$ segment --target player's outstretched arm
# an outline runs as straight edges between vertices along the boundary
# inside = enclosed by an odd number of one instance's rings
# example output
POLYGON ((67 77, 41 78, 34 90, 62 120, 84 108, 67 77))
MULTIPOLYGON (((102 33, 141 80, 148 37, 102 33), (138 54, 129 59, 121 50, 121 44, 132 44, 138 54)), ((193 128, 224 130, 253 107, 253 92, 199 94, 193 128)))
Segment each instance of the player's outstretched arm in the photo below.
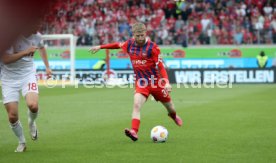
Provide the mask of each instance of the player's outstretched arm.
POLYGON ((49 63, 46 50, 43 46, 42 48, 39 49, 39 52, 42 59, 46 68, 46 72, 47 78, 48 79, 52 77, 52 71, 49 66, 49 63))
POLYGON ((97 53, 101 48, 99 47, 101 46, 94 46, 90 48, 89 51, 90 52, 93 54, 97 53))
POLYGON ((89 50, 89 53, 90 51, 93 55, 94 54, 100 50, 101 49, 120 49, 122 45, 121 43, 112 43, 110 44, 100 45, 91 47, 89 50))
POLYGON ((25 56, 32 56, 38 48, 39 47, 33 46, 30 47, 26 50, 13 54, 3 53, 5 54, 1 55, 1 61, 5 64, 9 64, 14 62, 20 59, 25 56))
POLYGON ((168 75, 166 71, 165 67, 163 63, 163 61, 160 55, 161 51, 160 53, 160 48, 155 44, 152 51, 154 61, 156 62, 156 65, 158 69, 162 79, 166 82, 165 87, 165 89, 169 92, 173 91, 172 90, 172 87, 169 82, 168 75))
POLYGON ((163 62, 158 62, 157 66, 159 71, 161 75, 161 76, 166 83, 165 85, 165 89, 169 92, 173 91, 172 90, 172 87, 169 82, 168 76, 165 68, 163 62))

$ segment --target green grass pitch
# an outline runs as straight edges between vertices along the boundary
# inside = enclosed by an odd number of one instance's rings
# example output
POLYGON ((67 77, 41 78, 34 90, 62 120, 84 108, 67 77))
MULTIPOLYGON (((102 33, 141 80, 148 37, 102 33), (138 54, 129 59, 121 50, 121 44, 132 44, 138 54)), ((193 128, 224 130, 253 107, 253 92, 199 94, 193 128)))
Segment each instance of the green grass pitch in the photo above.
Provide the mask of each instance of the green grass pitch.
POLYGON ((65 89, 59 88, 48 89, 43 87, 40 88, 40 114, 37 121, 39 129, 39 138, 38 142, 33 142, 28 134, 27 121, 27 110, 22 98, 20 105, 20 116, 27 142, 27 151, 23 153, 13 153, 17 145, 17 141, 8 125, 7 115, 3 105, 0 114, 0 163, 17 163, 70 162, 115 163, 130 162, 153 163, 169 162, 176 163, 209 162, 246 162, 253 163, 276 162, 276 85, 251 85, 235 85, 231 88, 222 89, 218 88, 213 89, 203 88, 181 88, 177 89, 174 84, 172 96, 178 112, 183 119, 184 126, 178 128, 168 116, 162 105, 149 99, 142 109, 142 117, 138 142, 133 142, 124 135, 123 131, 125 127, 130 127, 133 97, 133 89, 121 89, 117 88, 109 89, 92 89, 81 87, 77 89, 70 87, 65 89), (169 135, 166 143, 156 144, 150 140, 150 129, 157 125, 163 125, 168 129, 169 135))

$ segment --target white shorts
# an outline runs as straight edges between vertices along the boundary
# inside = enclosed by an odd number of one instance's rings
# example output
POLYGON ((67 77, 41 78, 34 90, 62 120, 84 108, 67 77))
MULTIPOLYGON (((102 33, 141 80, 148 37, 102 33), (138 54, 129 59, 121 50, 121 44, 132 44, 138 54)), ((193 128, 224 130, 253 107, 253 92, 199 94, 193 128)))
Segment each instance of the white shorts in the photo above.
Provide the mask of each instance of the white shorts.
POLYGON ((2 81, 2 90, 3 104, 4 104, 12 102, 19 102, 20 96, 20 89, 24 98, 29 92, 39 93, 38 88, 36 76, 34 73, 31 73, 22 79, 14 80, 6 80, 2 81))

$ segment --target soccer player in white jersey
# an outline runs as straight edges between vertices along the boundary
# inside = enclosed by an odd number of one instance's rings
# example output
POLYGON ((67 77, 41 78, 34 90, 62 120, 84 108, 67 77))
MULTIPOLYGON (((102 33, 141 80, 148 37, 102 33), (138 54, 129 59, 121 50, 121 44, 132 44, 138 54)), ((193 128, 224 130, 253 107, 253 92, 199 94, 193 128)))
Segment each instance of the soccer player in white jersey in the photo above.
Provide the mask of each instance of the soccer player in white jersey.
POLYGON ((24 96, 28 109, 28 122, 30 134, 32 140, 37 140, 38 136, 35 120, 38 114, 38 89, 36 76, 36 72, 33 60, 33 56, 36 50, 39 50, 41 56, 44 63, 46 67, 46 73, 49 78, 52 74, 51 69, 50 70, 46 51, 44 47, 43 47, 41 35, 36 32, 38 27, 34 27, 33 29, 19 37, 14 43, 0 58, 2 63, 1 69, 2 91, 3 103, 7 111, 10 124, 12 130, 18 139, 19 140, 19 144, 14 152, 24 152, 26 149, 26 142, 21 123, 19 119, 18 110, 18 104, 20 97, 20 90, 24 96))

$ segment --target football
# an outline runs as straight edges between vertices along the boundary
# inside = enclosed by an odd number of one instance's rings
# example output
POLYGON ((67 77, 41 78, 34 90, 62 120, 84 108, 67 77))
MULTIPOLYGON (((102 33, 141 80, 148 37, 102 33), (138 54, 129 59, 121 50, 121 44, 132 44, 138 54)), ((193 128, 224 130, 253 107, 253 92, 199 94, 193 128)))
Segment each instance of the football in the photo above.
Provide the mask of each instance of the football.
POLYGON ((158 125, 160 126, 156 126, 152 128, 151 133, 151 138, 153 141, 154 142, 158 143, 165 142, 166 142, 166 141, 168 137, 168 131, 165 127, 158 125))

